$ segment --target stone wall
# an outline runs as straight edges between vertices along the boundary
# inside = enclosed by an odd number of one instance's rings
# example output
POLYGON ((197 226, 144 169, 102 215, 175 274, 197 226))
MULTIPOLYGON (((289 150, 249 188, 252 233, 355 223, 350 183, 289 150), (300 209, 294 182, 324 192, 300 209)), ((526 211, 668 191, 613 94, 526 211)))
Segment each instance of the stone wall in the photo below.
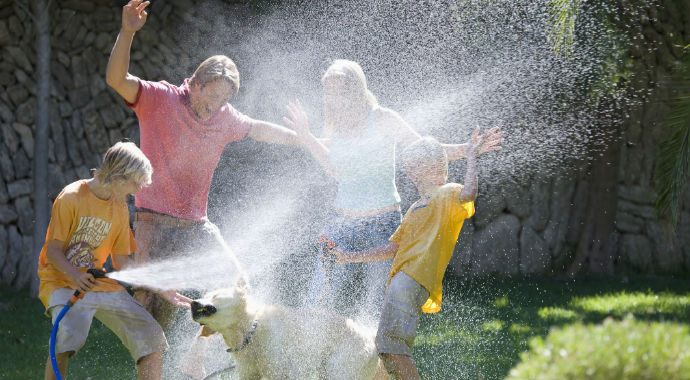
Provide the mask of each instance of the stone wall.
MULTIPOLYGON (((120 9, 107 0, 87 1, 65 0, 52 7, 52 85, 48 182, 36 185, 47 186, 52 201, 66 183, 90 176, 90 169, 98 165, 102 154, 110 145, 125 137, 138 140, 137 119, 125 106, 120 97, 106 86, 104 78, 107 59, 119 29, 120 9)), ((611 237, 611 254, 616 256, 617 272, 686 273, 690 270, 690 201, 686 193, 675 245, 665 241, 653 212, 653 178, 658 143, 665 135, 660 123, 668 109, 672 93, 664 87, 663 79, 670 75, 672 65, 680 55, 670 35, 679 31, 685 44, 690 38, 688 8, 676 9, 673 1, 664 1, 664 6, 650 9, 642 21, 647 43, 656 47, 651 54, 632 52, 638 88, 652 87, 649 97, 632 111, 624 126, 625 137, 621 142, 618 199, 615 233, 611 237)), ((487 189, 477 202, 477 215, 465 223, 452 265, 455 270, 477 276, 495 273, 510 275, 549 275, 562 273, 570 263, 581 230, 588 187, 587 171, 570 177, 534 178, 509 190, 487 189)), ((36 88, 34 69, 36 65, 35 30, 31 17, 14 0, 0 0, 0 126, 2 130, 0 148, 0 280, 19 289, 27 285, 36 268, 30 268, 31 255, 38 255, 38 247, 32 247, 33 222, 32 187, 33 132, 35 128, 36 88)), ((185 41, 178 40, 180 26, 195 17, 192 1, 185 0, 153 2, 147 26, 137 34, 132 51, 130 71, 150 80, 165 79, 176 84, 197 65, 182 47, 194 41, 196 31, 190 30, 185 41)), ((225 4, 246 13, 250 9, 237 4, 225 4)))
MULTIPOLYGON (((138 125, 134 114, 125 107, 123 100, 105 84, 105 70, 109 54, 120 26, 120 6, 110 1, 59 1, 59 7, 51 6, 51 64, 52 78, 48 180, 38 186, 47 186, 52 201, 65 185, 77 179, 91 177, 90 169, 98 166, 102 155, 109 146, 123 138, 138 139, 138 125)), ((32 247, 33 219, 32 186, 33 132, 35 128, 36 94, 35 70, 36 66, 35 31, 32 19, 18 1, 2 0, 0 4, 0 120, 2 129, 0 151, 0 280, 17 288, 25 288, 36 268, 30 268, 31 256, 38 254, 39 247, 32 247)), ((157 2, 151 9, 159 16, 149 21, 151 27, 138 34, 131 60, 131 70, 154 80, 162 79, 163 67, 178 67, 186 59, 177 42, 168 37, 173 30, 166 32, 166 24, 173 28, 179 24, 192 3, 188 1, 157 2)), ((166 75, 173 75, 173 70, 167 70, 166 75)))

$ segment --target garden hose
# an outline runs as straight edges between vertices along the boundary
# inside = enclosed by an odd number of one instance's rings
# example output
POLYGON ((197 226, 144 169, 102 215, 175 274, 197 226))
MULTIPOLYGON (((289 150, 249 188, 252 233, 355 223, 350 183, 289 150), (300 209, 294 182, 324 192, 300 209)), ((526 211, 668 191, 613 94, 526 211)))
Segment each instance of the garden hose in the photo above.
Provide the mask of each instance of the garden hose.
MULTIPOLYGON (((85 295, 78 290, 76 290, 70 298, 65 306, 58 315, 52 329, 49 346, 50 357, 53 370, 55 375, 58 380, 62 380, 57 364, 55 352, 55 344, 59 323, 69 309, 80 299, 85 295)), ((96 278, 105 278, 105 271, 97 269, 90 269, 86 271, 96 278)))

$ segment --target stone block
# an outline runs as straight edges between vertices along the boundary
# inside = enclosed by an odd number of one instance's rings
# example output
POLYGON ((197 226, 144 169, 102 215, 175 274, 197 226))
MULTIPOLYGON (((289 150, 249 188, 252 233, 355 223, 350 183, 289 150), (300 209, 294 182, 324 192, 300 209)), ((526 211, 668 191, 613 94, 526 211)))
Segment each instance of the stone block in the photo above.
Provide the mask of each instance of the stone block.
POLYGON ((7 225, 16 221, 18 216, 12 204, 0 204, 0 224, 7 225))
POLYGON ((25 150, 29 158, 33 158, 34 148, 34 140, 33 133, 30 127, 24 124, 20 123, 13 123, 12 126, 15 132, 16 132, 20 139, 22 148, 25 150))
POLYGON ((464 222, 455 247, 453 256, 451 258, 449 265, 457 275, 462 277, 469 276, 471 272, 472 252, 472 247, 473 237, 475 230, 472 219, 469 219, 464 222))
POLYGON ((9 182, 14 180, 15 174, 14 167, 10 158, 8 150, 1 145, 0 146, 0 172, 5 182, 9 182))
POLYGON ((23 102, 29 97, 29 93, 26 87, 22 83, 18 83, 7 88, 7 93, 10 99, 15 106, 19 105, 23 102))
POLYGON ((622 234, 619 254, 622 264, 634 272, 650 274, 654 273, 652 247, 648 238, 642 235, 634 234, 622 234))
POLYGON ((11 285, 17 274, 17 263, 21 257, 23 244, 21 235, 15 226, 11 225, 8 229, 8 254, 5 261, 5 264, 2 269, 1 278, 2 284, 11 285))
POLYGON ((29 236, 33 234, 34 226, 33 220, 34 218, 34 212, 31 200, 29 196, 23 196, 16 199, 14 203, 18 216, 18 222, 17 224, 20 232, 24 235, 29 235, 29 236))
POLYGON ((8 194, 6 185, 4 181, 0 175, 0 204, 4 204, 9 202, 10 199, 8 194))
POLYGON ((23 103, 17 107, 15 115, 18 122, 27 125, 33 125, 35 120, 36 110, 36 98, 30 98, 23 103))
POLYGON ((28 195, 32 194, 32 181, 29 179, 22 179, 7 184, 8 192, 11 199, 14 199, 21 196, 28 195))
POLYGON ((30 177, 32 168, 31 166, 31 162, 27 156, 27 155, 23 149, 20 149, 15 153, 13 162, 14 164, 14 171, 16 178, 21 179, 30 177))
POLYGON ((617 212, 616 217, 615 223, 617 230, 623 233, 631 233, 633 234, 641 232, 645 224, 644 220, 627 213, 621 212, 617 212))
POLYGON ((8 255, 8 234, 6 228, 2 225, 0 225, 0 271, 3 267, 6 259, 8 255))
POLYGON ((475 203, 475 214, 473 219, 475 227, 478 229, 482 229, 486 226, 498 216, 501 215, 506 206, 505 199, 501 193, 495 189, 488 189, 484 194, 480 193, 475 203))
POLYGON ((3 102, 0 102, 0 120, 1 118, 4 123, 10 123, 14 121, 14 114, 10 108, 3 102))
POLYGON ((527 226, 523 226, 520 235, 520 272, 525 275, 543 275, 548 274, 551 270, 551 254, 546 243, 534 230, 527 226))
POLYGON ((8 122, 7 124, 2 124, 0 127, 2 131, 3 140, 6 146, 10 153, 16 152, 19 147, 19 142, 20 144, 19 138, 14 130, 8 122))
POLYGON ((520 229, 520 221, 516 216, 507 214, 502 214, 483 229, 476 231, 473 237, 471 271, 473 276, 483 276, 492 274, 507 275, 514 275, 518 273, 519 257, 519 241, 518 236, 520 229))

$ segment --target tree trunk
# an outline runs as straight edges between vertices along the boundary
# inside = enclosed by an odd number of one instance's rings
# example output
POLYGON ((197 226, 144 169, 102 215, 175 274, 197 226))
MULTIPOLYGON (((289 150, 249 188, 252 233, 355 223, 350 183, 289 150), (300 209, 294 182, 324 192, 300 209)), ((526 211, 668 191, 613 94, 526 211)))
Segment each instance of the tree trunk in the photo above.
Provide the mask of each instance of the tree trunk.
MULTIPOLYGON (((33 5, 34 21, 36 26, 37 36, 36 46, 37 54, 37 68, 36 72, 37 92, 37 110, 34 149, 33 182, 33 194, 35 221, 33 233, 33 247, 25 253, 32 255, 32 268, 38 268, 38 251, 43 244, 49 220, 49 203, 47 191, 48 143, 48 134, 50 118, 50 100, 51 82, 50 59, 51 55, 50 34, 50 21, 49 12, 50 0, 34 0, 33 5)), ((32 296, 37 296, 39 281, 34 269, 30 290, 32 296)))

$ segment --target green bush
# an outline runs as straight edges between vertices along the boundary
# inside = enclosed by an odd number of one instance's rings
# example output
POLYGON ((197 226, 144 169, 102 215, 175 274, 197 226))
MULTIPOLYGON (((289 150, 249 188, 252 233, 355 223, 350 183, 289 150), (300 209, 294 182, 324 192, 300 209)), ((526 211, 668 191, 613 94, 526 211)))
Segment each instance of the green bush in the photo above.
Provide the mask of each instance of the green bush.
POLYGON ((552 379, 631 380, 658 379, 690 379, 690 331, 687 325, 666 322, 640 323, 629 316, 622 321, 615 321, 609 317, 600 325, 586 325, 579 323, 551 330, 545 339, 538 337, 531 339, 529 351, 521 353, 521 362, 510 371, 506 380, 552 379))

